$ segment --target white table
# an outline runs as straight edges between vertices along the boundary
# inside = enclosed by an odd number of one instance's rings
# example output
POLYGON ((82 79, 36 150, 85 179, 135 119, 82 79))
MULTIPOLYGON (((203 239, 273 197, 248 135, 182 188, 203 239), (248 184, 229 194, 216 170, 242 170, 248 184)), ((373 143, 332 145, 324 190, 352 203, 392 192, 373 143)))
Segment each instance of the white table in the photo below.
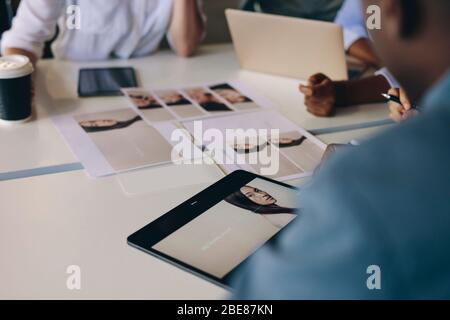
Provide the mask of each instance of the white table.
POLYGON ((354 130, 345 131, 332 133, 318 135, 317 137, 322 141, 327 144, 335 143, 336 144, 345 144, 349 143, 353 140, 360 141, 358 142, 363 142, 377 136, 396 125, 393 124, 391 125, 377 126, 377 127, 354 130))
MULTIPOLYGON (((82 171, 48 175, 18 180, 0 182, 0 299, 174 299, 218 299, 227 297, 228 292, 199 278, 126 245, 126 237, 205 188, 223 176, 216 166, 199 168, 191 168, 191 175, 201 175, 204 182, 195 186, 186 182, 184 186, 172 189, 168 184, 156 189, 154 182, 168 173, 156 173, 151 169, 124 175, 99 179, 88 179, 82 171), (69 291, 66 286, 67 275, 66 270, 71 264, 81 267, 81 291, 69 291)), ((176 175, 187 168, 180 167, 171 174, 176 175)))
POLYGON ((66 165, 77 162, 50 120, 52 116, 95 112, 122 108, 127 104, 124 97, 104 98, 77 99, 77 89, 78 69, 85 67, 122 66, 134 66, 138 71, 142 86, 156 88, 180 86, 197 83, 237 79, 269 98, 285 115, 307 129, 314 129, 336 127, 383 120, 388 114, 384 105, 372 105, 347 108, 333 118, 326 119, 314 117, 305 110, 302 96, 298 91, 299 80, 266 75, 240 70, 232 46, 227 44, 201 47, 198 57, 187 59, 179 58, 168 51, 162 51, 151 57, 126 61, 117 60, 113 61, 88 63, 77 63, 53 60, 42 61, 38 64, 35 115, 34 121, 14 127, 0 127, 0 143, 7 151, 3 153, 0 159, 0 174, 46 167, 66 165))
MULTIPOLYGON (((83 171, 68 172, 0 182, 0 299, 219 299, 227 297, 228 292, 199 278, 128 246, 126 242, 126 237, 222 177, 223 173, 215 166, 182 167, 172 166, 142 170, 100 179, 88 179, 83 171), (66 270, 71 264, 81 267, 81 290, 69 291, 66 286, 67 277, 66 270), (180 183, 174 188, 171 181, 176 176, 180 183)), ((335 143, 345 143, 352 139, 366 137, 387 128, 376 128, 319 136, 322 140, 335 143)), ((300 184, 307 180, 300 180, 295 183, 300 184)))
MULTIPOLYGON (((227 294, 225 290, 129 247, 126 243, 127 236, 222 177, 222 172, 213 166, 183 167, 170 166, 143 170, 96 180, 88 178, 82 170, 0 181, 0 299, 32 298, 85 299, 97 298, 150 299, 156 298, 205 299, 225 298, 227 294), (81 291, 69 291, 66 286, 68 265, 81 266, 81 291)), ((239 70, 231 45, 217 45, 201 48, 199 56, 191 59, 177 58, 169 52, 161 52, 150 58, 99 63, 73 63, 58 61, 42 61, 39 65, 35 118, 32 122, 14 127, 0 129, 0 143, 5 151, 0 158, 0 174, 68 165, 78 162, 51 123, 51 116, 92 112, 121 108, 125 106, 124 98, 77 99, 76 92, 78 71, 81 67, 116 66, 134 66, 139 72, 143 86, 159 88, 229 79, 239 79, 274 102, 284 114, 307 129, 346 126, 363 122, 377 121, 386 118, 385 106, 366 106, 350 108, 331 119, 319 119, 307 113, 303 105, 302 96, 297 92, 298 80, 270 76, 239 70)), ((346 140, 341 134, 320 136, 326 141, 346 140)), ((349 140, 357 138, 358 132, 352 132, 349 140)))
MULTIPOLYGON (((93 180, 87 178, 82 171, 28 178, 24 180, 13 180, 0 183, 0 299, 213 299, 226 297, 226 291, 194 276, 128 246, 125 239, 129 235, 203 189, 209 184, 188 186, 171 190, 145 192, 148 183, 147 179, 141 179, 142 189, 140 194, 130 195, 124 192, 121 182, 117 177, 93 180), (78 265, 81 269, 81 291, 69 291, 66 286, 67 277, 66 270, 69 265, 78 265)), ((210 169, 211 181, 220 178, 214 167, 210 169)), ((139 188, 135 180, 134 190, 139 188)))
POLYGON ((64 61, 50 60, 39 62, 36 82, 35 117, 31 122, 13 127, 0 127, 0 145, 5 146, 8 151, 0 158, 0 173, 66 164, 78 162, 67 147, 52 123, 51 118, 56 115, 85 113, 117 109, 127 107, 126 101, 124 97, 78 99, 77 92, 78 70, 84 67, 123 66, 132 66, 137 69, 142 86, 151 87, 166 87, 189 84, 195 82, 214 81, 218 79, 235 78, 234 74, 238 68, 233 58, 233 54, 230 46, 213 46, 202 49, 198 57, 191 59, 178 58, 169 51, 163 51, 150 58, 136 59, 128 61, 116 61, 85 63, 76 63, 64 61))

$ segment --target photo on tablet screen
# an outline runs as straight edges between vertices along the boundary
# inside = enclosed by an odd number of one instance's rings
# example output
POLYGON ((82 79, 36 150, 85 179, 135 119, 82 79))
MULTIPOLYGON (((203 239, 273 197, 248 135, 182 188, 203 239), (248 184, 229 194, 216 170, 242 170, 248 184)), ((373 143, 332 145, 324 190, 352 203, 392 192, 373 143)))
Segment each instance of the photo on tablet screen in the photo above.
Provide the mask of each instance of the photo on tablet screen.
POLYGON ((186 89, 186 93, 191 99, 197 103, 205 110, 212 113, 219 112, 228 112, 233 111, 222 101, 213 94, 204 88, 195 88, 193 89, 186 89))
POLYGON ((194 105, 179 92, 175 90, 170 90, 166 91, 159 91, 155 93, 160 99, 170 110, 176 114, 179 118, 184 119, 197 117, 205 115, 202 110, 198 108, 194 105))
POLYGON ((222 279, 297 217, 297 191, 262 179, 257 178, 245 185, 240 187, 220 202, 154 245, 153 249, 207 273, 217 278, 222 279))
POLYGON ((210 87, 210 89, 220 96, 233 106, 237 111, 243 111, 247 110, 258 109, 259 107, 254 101, 240 91, 236 89, 229 84, 225 83, 223 84, 215 85, 210 87))
POLYGON ((142 167, 170 162, 172 147, 158 131, 153 127, 146 124, 140 116, 130 109, 122 109, 120 110, 82 115, 74 118, 82 129, 86 132, 95 145, 113 169, 118 172, 142 167))
POLYGON ((169 121, 174 119, 174 116, 168 111, 164 108, 162 104, 158 102, 154 95, 149 92, 145 90, 124 90, 125 93, 135 107, 139 110, 141 114, 146 120, 150 122, 154 122, 169 121))

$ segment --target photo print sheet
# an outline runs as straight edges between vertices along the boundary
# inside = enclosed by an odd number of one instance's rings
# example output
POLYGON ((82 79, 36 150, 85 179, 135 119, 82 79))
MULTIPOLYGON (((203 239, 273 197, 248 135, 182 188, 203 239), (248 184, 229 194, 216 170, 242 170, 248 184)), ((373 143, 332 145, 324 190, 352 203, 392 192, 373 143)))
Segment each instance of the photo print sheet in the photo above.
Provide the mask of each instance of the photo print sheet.
MULTIPOLYGON (((53 121, 75 155, 83 165, 86 170, 91 177, 100 177, 145 167, 171 163, 173 147, 170 143, 170 134, 177 128, 174 123, 166 122, 156 126, 150 125, 144 121, 143 117, 130 108, 111 111, 71 116, 54 117, 53 121)), ((171 114, 165 114, 165 110, 157 108, 157 102, 153 102, 156 111, 152 116, 160 118, 170 118, 171 114)))
POLYGON ((303 129, 290 121, 276 111, 257 111, 257 112, 218 117, 199 121, 186 121, 181 124, 191 133, 197 146, 210 153, 211 157, 228 173, 241 169, 282 181, 294 179, 311 175, 320 162, 326 149, 326 145, 303 129), (223 144, 221 145, 216 143, 218 139, 214 132, 222 134, 223 144), (273 128, 277 134, 272 134, 273 128), (221 151, 216 149, 222 147, 221 151))
POLYGON ((128 88, 122 89, 123 93, 127 97, 131 107, 148 122, 152 123, 157 122, 162 122, 176 119, 180 121, 199 119, 204 119, 218 116, 266 109, 274 107, 269 101, 254 94, 249 89, 239 82, 229 82, 201 85, 190 87, 154 90, 139 88, 128 88))
POLYGON ((129 103, 128 107, 117 110, 71 116, 54 117, 54 123, 74 153, 91 177, 101 177, 145 167, 176 163, 182 163, 187 157, 197 163, 207 159, 217 164, 228 173, 242 169, 283 181, 309 175, 319 163, 326 146, 313 136, 278 113, 270 102, 256 94, 239 82, 230 81, 219 83, 172 89, 151 90, 143 88, 130 88, 122 89, 129 103), (202 143, 202 134, 213 130, 223 135, 219 140, 223 140, 222 146, 211 149, 210 145, 202 143), (229 139, 225 138, 227 129, 257 130, 251 138, 256 141, 238 141, 246 136, 229 139), (174 132, 179 133, 183 128, 183 147, 174 137, 174 132), (270 136, 271 129, 279 129, 279 136, 270 136), (276 172, 270 171, 269 164, 275 164, 276 172), (200 123, 202 127, 200 134, 194 129, 200 123), (261 130, 269 131, 262 140, 261 130), (272 161, 271 155, 279 156, 276 161, 272 161))

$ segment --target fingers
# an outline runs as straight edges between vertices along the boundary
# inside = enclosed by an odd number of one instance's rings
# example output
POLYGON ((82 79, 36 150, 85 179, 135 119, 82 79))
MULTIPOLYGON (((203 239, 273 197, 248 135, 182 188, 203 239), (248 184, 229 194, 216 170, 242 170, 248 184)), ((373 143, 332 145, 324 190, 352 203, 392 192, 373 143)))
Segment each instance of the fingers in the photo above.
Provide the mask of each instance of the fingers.
POLYGON ((330 112, 323 109, 313 109, 307 108, 307 111, 315 116, 323 118, 328 117, 330 117, 331 113, 330 112))
POLYGON ((401 90, 400 88, 399 93, 400 100, 405 110, 410 110, 412 109, 412 105, 409 98, 406 93, 402 88, 401 90))
POLYGON ((317 106, 318 105, 315 106, 307 107, 307 111, 312 114, 318 117, 328 117, 332 116, 334 110, 332 107, 331 109, 329 105, 325 105, 317 106))
POLYGON ((308 85, 300 85, 299 89, 305 96, 305 104, 308 112, 316 116, 321 117, 328 117, 332 115, 334 111, 335 107, 336 97, 334 85, 333 81, 329 78, 323 74, 317 74, 310 77, 308 81, 308 85))
POLYGON ((399 97, 401 105, 397 103, 393 102, 389 102, 390 117, 393 121, 397 122, 401 122, 411 118, 412 105, 406 93, 403 89, 393 88, 387 92, 391 95, 399 97))
POLYGON ((300 92, 304 94, 305 98, 305 103, 308 112, 319 117, 327 117, 332 115, 334 110, 336 96, 335 91, 335 87, 333 81, 325 75, 320 73, 312 76, 308 79, 308 85, 300 85, 299 88, 300 92))
POLYGON ((314 75, 313 75, 308 79, 308 83, 311 85, 315 85, 323 82, 324 80, 329 79, 327 76, 322 73, 318 73, 314 75))
POLYGON ((403 115, 403 119, 401 120, 405 121, 411 119, 415 117, 419 114, 418 111, 417 111, 413 109, 409 109, 411 110, 407 110, 403 115))
POLYGON ((301 93, 302 93, 306 96, 323 97, 327 97, 325 96, 329 95, 330 86, 333 86, 333 82, 330 79, 326 78, 320 82, 314 85, 307 85, 309 86, 304 85, 300 85, 299 89, 301 93))
POLYGON ((301 93, 302 93, 306 96, 312 96, 313 94, 313 89, 311 87, 303 85, 300 85, 299 89, 301 93))
POLYGON ((301 92, 306 95, 313 95, 314 93, 314 88, 315 86, 320 84, 324 82, 322 81, 329 79, 326 75, 319 73, 318 74, 312 75, 308 80, 308 81, 307 85, 302 85, 302 83, 299 87, 300 92, 301 92))
POLYGON ((412 109, 412 105, 409 98, 404 90, 400 88, 401 89, 395 88, 391 88, 388 93, 391 95, 399 97, 400 100, 404 108, 404 109, 408 110, 412 109))
POLYGON ((305 99, 305 105, 307 109, 308 112, 316 116, 321 117, 328 117, 332 115, 335 109, 335 105, 334 100, 327 98, 329 99, 320 99, 312 97, 310 97, 305 99))
MULTIPOLYGON (((398 122, 399 122, 403 121, 405 112, 406 112, 405 108, 401 105, 397 103, 393 102, 389 102, 388 104, 390 112, 390 117, 393 121, 398 122)), ((391 88, 387 93, 393 96, 400 97, 400 89, 396 88, 391 88)))
POLYGON ((390 117, 393 121, 398 122, 400 122, 404 120, 405 109, 400 105, 395 103, 390 103, 389 105, 390 113, 390 117))
POLYGON ((329 79, 327 78, 323 80, 320 83, 313 87, 313 95, 319 97, 327 97, 330 95, 330 91, 333 86, 334 88, 333 82, 329 79))
POLYGON ((400 94, 400 90, 397 88, 391 88, 388 92, 389 95, 397 96, 397 98, 400 94))

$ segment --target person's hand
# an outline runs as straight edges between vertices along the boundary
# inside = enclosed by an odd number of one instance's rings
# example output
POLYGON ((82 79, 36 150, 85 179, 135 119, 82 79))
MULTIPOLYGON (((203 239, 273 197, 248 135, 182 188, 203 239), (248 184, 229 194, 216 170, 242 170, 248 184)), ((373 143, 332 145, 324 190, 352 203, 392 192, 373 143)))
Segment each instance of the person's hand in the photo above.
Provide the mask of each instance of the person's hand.
POLYGON ((307 108, 308 112, 320 117, 327 117, 332 116, 335 110, 336 104, 336 87, 334 83, 330 78, 323 74, 315 74, 308 79, 308 85, 300 85, 300 92, 304 94, 305 98, 305 104, 307 108))
POLYGON ((399 97, 402 105, 394 102, 389 102, 390 118, 396 122, 401 122, 406 120, 416 115, 416 111, 412 107, 412 105, 407 95, 403 89, 391 88, 388 93, 391 95, 399 97))

